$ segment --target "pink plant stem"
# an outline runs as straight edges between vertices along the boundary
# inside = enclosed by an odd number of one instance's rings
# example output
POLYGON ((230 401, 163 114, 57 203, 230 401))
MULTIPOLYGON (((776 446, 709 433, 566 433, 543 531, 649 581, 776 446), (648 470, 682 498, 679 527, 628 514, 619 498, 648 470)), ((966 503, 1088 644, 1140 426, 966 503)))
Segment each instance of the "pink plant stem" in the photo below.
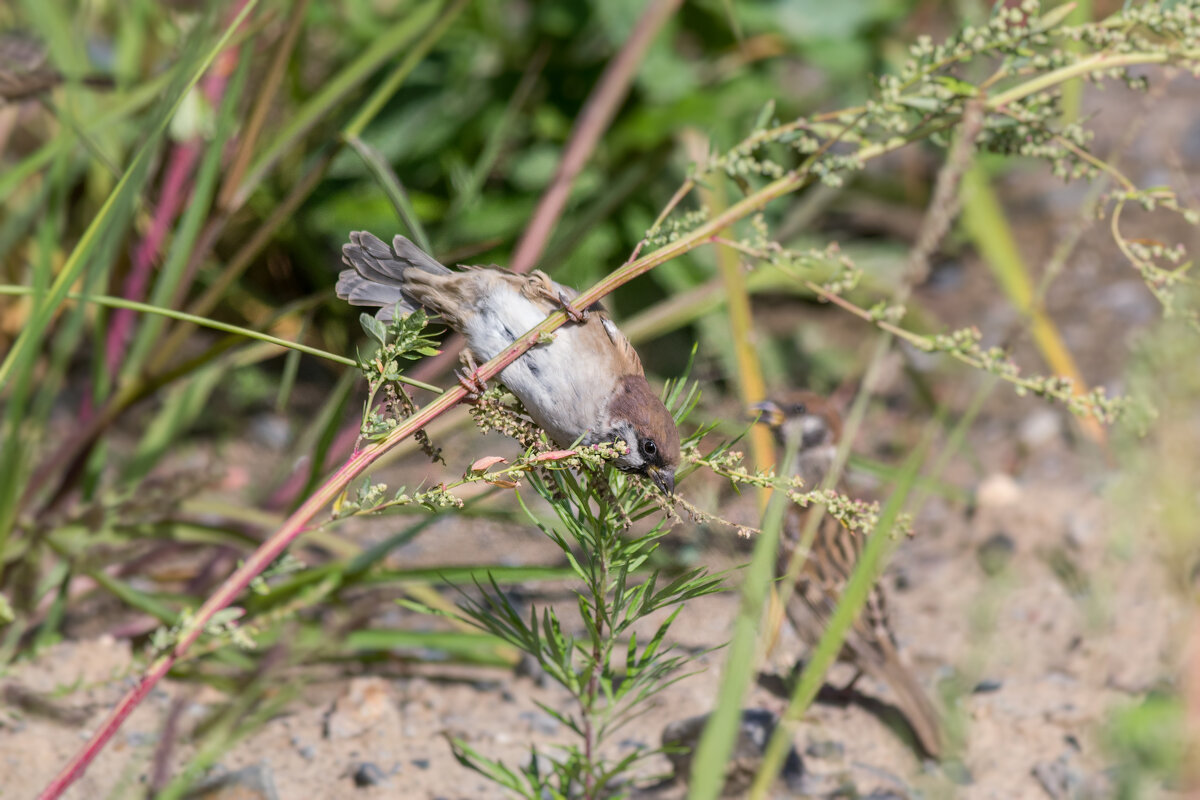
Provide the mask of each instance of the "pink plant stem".
MULTIPOLYGON (((302 462, 270 496, 265 504, 268 509, 277 510, 290 505, 303 489, 306 484, 308 475, 308 460, 302 458, 302 462)), ((361 421, 355 420, 338 431, 328 449, 324 464, 319 468, 323 471, 332 467, 338 454, 350 451, 361 432, 361 421)))
MULTIPOLYGON (((122 292, 124 298, 139 301, 144 299, 153 264, 158 256, 168 232, 182 204, 183 198, 190 188, 189 179, 200 154, 200 145, 193 140, 177 144, 172 148, 164 176, 155 215, 145 236, 135 247, 130 271, 126 277, 122 292)), ((106 364, 110 375, 116 377, 129 341, 135 315, 130 309, 117 309, 112 315, 106 340, 106 364)))
MULTIPOLYGON (((137 301, 144 300, 151 273, 172 225, 192 190, 191 177, 203 150, 203 138, 199 134, 188 141, 179 143, 172 148, 164 174, 158 202, 149 229, 134 250, 131 268, 124 283, 122 297, 137 301)), ((110 375, 116 377, 128 345, 135 317, 134 311, 127 309, 117 309, 111 319, 106 340, 106 365, 110 375)), ((227 48, 217 58, 201 85, 201 90, 211 106, 216 107, 222 99, 238 57, 237 48, 227 48)), ((240 0, 230 12, 235 18, 247 0, 240 0)))
POLYGON ((677 10, 683 0, 651 0, 615 58, 610 61, 577 120, 551 183, 543 194, 515 251, 509 267, 519 273, 527 272, 536 264, 567 203, 573 183, 591 155, 627 95, 638 66, 658 32, 677 10))

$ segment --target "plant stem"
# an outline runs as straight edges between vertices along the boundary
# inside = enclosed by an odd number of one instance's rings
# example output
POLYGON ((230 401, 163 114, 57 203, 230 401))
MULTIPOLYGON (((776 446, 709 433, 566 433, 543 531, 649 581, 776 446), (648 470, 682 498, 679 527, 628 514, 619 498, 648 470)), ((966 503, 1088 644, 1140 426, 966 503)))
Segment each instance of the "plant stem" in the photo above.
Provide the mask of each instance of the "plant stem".
POLYGON ((638 67, 650 45, 681 4, 681 0, 651 0, 634 27, 632 33, 614 58, 608 63, 594 91, 589 97, 576 122, 550 185, 543 194, 522 237, 517 245, 509 266, 517 273, 527 272, 536 264, 555 226, 567 204, 572 186, 627 95, 638 67))
MULTIPOLYGON (((595 785, 597 752, 599 743, 595 725, 596 707, 598 699, 600 679, 607 661, 607 648, 604 641, 604 630, 606 615, 610 560, 611 531, 598 522, 602 538, 598 550, 597 574, 592 587, 592 600, 594 631, 590 673, 585 691, 584 699, 581 704, 584 730, 584 751, 586 763, 585 785, 586 797, 590 800, 595 800, 598 787, 595 785)), ((607 515, 601 514, 598 519, 603 520, 607 515)))

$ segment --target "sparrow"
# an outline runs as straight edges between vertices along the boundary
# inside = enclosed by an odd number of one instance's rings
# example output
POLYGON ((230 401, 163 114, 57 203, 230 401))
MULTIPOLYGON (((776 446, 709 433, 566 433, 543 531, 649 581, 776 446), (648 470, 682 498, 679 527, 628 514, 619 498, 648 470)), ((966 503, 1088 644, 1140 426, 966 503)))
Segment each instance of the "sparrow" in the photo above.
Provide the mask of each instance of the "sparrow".
MULTIPOLYGON (((673 494, 675 472, 680 460, 680 438, 673 417, 647 381, 637 352, 598 303, 581 312, 570 303, 578 294, 537 270, 525 275, 495 267, 463 266, 451 271, 403 236, 395 236, 390 247, 369 232, 353 232, 343 248, 343 261, 348 268, 340 273, 336 294, 353 305, 381 307, 375 316, 384 322, 422 307, 465 336, 469 362, 490 360, 553 312, 565 309, 571 321, 556 332, 551 342, 534 346, 501 372, 498 378, 521 402, 531 417, 561 447, 623 441, 628 449, 614 464, 623 471, 645 475, 665 494, 673 494)), ((476 383, 472 376, 465 379, 466 386, 476 383)))
MULTIPOLYGON (((870 592, 866 604, 848 634, 838 659, 856 668, 856 674, 844 691, 848 692, 864 672, 889 686, 925 753, 936 758, 942 752, 943 742, 939 713, 900 656, 890 621, 884 588, 877 582, 870 592)), ((815 647, 824 632, 860 555, 865 540, 827 513, 822 518, 785 611, 798 636, 810 647, 815 647)), ((818 489, 832 466, 842 430, 841 418, 831 402, 809 391, 792 391, 753 407, 761 422, 770 426, 781 444, 790 438, 799 443, 794 470, 808 489, 818 489)), ((793 505, 784 520, 776 573, 782 577, 801 539, 810 510, 793 505)))

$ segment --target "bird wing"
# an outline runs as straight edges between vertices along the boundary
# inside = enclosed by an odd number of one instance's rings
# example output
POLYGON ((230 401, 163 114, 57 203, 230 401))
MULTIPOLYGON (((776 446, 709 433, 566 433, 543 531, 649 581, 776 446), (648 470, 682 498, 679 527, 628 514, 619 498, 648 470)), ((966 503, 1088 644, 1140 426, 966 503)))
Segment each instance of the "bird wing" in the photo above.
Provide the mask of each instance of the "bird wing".
MULTIPOLYGON (((620 331, 602 302, 596 301, 586 308, 588 319, 581 325, 590 338, 594 337, 596 352, 612 351, 617 375, 644 375, 644 370, 638 354, 626 336, 620 331), (601 330, 609 342, 607 347, 599 335, 601 330)), ((539 269, 524 276, 499 267, 493 268, 521 282, 521 289, 524 294, 540 306, 544 307, 547 314, 562 309, 564 303, 569 303, 579 296, 579 291, 555 281, 539 269)))

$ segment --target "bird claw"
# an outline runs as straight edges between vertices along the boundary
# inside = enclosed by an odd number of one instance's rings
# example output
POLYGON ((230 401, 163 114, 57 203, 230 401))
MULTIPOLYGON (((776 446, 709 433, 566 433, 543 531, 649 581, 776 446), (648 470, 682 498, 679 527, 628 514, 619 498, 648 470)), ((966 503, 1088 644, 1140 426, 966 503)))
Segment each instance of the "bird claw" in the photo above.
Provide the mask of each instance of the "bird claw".
POLYGON ((487 386, 486 382, 478 377, 478 370, 473 370, 469 372, 465 370, 456 370, 455 375, 459 384, 469 393, 473 396, 478 397, 487 391, 487 386))
POLYGON ((464 350, 462 354, 462 360, 466 369, 454 371, 459 384, 471 395, 476 398, 487 391, 487 382, 479 377, 479 368, 470 352, 464 350))
POLYGON ((578 309, 568 300, 564 294, 559 293, 558 300, 563 311, 571 322, 577 324, 581 324, 587 321, 589 313, 586 309, 582 310, 578 309))
POLYGON ((569 321, 576 324, 581 324, 587 321, 590 313, 585 309, 581 310, 574 306, 566 294, 560 290, 555 292, 546 289, 545 294, 548 299, 556 303, 559 307, 566 315, 569 321))

